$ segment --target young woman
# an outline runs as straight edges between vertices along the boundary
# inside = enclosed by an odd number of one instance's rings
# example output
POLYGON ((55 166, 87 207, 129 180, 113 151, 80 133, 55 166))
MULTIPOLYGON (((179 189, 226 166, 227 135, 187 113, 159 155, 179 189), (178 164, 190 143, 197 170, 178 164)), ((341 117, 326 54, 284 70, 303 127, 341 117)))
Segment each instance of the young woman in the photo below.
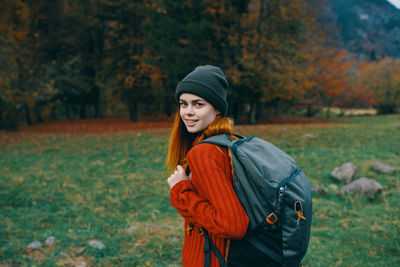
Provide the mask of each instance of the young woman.
MULTIPOLYGON (((228 84, 221 69, 215 66, 207 65, 198 67, 177 84, 175 95, 179 105, 179 112, 177 113, 170 138, 167 162, 171 175, 167 180, 170 188, 170 202, 185 219, 185 233, 182 254, 183 266, 204 266, 205 257, 203 249, 205 240, 201 229, 207 230, 209 236, 222 256, 226 258, 230 239, 240 239, 245 235, 248 224, 248 218, 237 197, 232 186, 233 176, 230 161, 229 152, 226 148, 207 143, 197 144, 208 137, 219 134, 229 134, 233 138, 233 121, 225 116, 227 112, 228 106, 226 95, 228 84)), ((210 266, 220 266, 217 257, 211 251, 210 266)))

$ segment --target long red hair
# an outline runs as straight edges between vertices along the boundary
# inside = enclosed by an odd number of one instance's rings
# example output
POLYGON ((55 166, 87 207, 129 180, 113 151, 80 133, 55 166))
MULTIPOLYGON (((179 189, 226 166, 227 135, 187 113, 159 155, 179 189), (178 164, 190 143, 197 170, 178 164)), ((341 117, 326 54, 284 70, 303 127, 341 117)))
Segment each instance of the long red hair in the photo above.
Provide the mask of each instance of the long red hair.
POLYGON ((192 147, 200 142, 206 138, 214 135, 223 134, 227 134, 231 136, 231 138, 236 139, 233 135, 233 128, 234 124, 232 119, 227 117, 221 117, 219 114, 215 119, 206 129, 201 132, 197 133, 189 133, 186 128, 181 118, 178 110, 175 116, 174 122, 172 128, 171 134, 169 140, 169 144, 168 155, 166 160, 166 164, 170 173, 173 173, 176 167, 179 165, 183 166, 186 170, 187 165, 186 160, 186 156, 189 151, 192 147))

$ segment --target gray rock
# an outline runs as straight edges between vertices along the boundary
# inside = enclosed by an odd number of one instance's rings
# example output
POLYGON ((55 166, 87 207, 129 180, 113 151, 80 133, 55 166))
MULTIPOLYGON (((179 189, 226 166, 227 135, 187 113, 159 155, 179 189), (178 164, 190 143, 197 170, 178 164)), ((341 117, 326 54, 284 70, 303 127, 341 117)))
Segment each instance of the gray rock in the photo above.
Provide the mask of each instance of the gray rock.
POLYGON ((59 255, 60 258, 67 258, 70 256, 68 254, 64 252, 60 252, 59 255))
POLYGON ((126 230, 130 233, 134 233, 137 229, 139 227, 135 226, 131 226, 126 230))
POLYGON ((383 173, 389 174, 393 172, 394 172, 400 168, 399 166, 391 166, 378 162, 376 162, 372 164, 371 169, 378 172, 383 173))
POLYGON ((337 167, 332 171, 330 175, 332 178, 342 182, 349 183, 353 180, 356 174, 358 169, 352 163, 348 162, 349 163, 345 163, 339 167, 337 167))
POLYGON ((334 191, 337 191, 338 189, 338 185, 334 184, 330 184, 329 187, 331 189, 334 191))
POLYGON ((286 133, 288 129, 285 127, 280 127, 282 128, 278 128, 277 131, 279 133, 286 133))
POLYGON ((105 248, 106 247, 101 241, 97 240, 90 240, 89 243, 90 246, 94 248, 100 249, 100 250, 105 248))
POLYGON ((313 139, 315 138, 315 136, 309 133, 307 133, 303 135, 304 138, 308 138, 313 139))
POLYGON ((29 244, 28 244, 27 248, 30 249, 39 249, 43 247, 42 243, 38 241, 34 241, 32 242, 29 244))
POLYGON ((317 185, 313 185, 311 186, 311 190, 314 194, 315 193, 319 195, 326 195, 327 193, 327 191, 322 187, 317 185))
POLYGON ((169 240, 174 243, 176 243, 180 240, 176 237, 168 237, 168 241, 169 240))
POLYGON ((48 246, 54 246, 56 242, 56 240, 54 236, 51 236, 47 238, 45 242, 45 245, 48 246))
POLYGON ((354 181, 353 182, 342 187, 338 193, 338 195, 351 194, 360 194, 365 195, 372 198, 376 196, 378 193, 382 192, 383 188, 381 184, 371 179, 367 178, 361 178, 354 181))

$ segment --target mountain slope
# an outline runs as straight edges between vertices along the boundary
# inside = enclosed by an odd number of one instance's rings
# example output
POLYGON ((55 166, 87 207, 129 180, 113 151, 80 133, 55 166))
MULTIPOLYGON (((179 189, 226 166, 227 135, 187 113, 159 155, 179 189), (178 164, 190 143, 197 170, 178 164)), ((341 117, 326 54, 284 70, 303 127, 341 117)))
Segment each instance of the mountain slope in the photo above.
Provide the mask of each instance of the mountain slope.
POLYGON ((320 13, 320 19, 327 27, 337 29, 336 38, 340 46, 355 54, 361 60, 373 60, 381 58, 385 56, 400 58, 400 9, 398 9, 385 0, 324 0, 320 13))

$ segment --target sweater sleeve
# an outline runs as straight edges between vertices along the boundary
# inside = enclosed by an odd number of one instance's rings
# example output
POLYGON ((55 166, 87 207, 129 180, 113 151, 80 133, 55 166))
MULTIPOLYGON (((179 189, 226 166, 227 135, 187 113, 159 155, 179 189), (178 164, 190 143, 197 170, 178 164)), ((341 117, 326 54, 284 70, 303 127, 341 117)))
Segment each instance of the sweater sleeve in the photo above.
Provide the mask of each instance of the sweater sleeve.
POLYGON ((211 233, 218 235, 224 238, 229 238, 238 239, 243 237, 247 230, 248 222, 248 218, 233 189, 230 179, 230 162, 228 154, 215 145, 209 144, 201 144, 192 148, 188 154, 187 159, 192 175, 192 181, 187 180, 179 182, 171 189, 170 196, 171 203, 178 211, 182 216, 188 219, 195 225, 204 228, 211 233))

